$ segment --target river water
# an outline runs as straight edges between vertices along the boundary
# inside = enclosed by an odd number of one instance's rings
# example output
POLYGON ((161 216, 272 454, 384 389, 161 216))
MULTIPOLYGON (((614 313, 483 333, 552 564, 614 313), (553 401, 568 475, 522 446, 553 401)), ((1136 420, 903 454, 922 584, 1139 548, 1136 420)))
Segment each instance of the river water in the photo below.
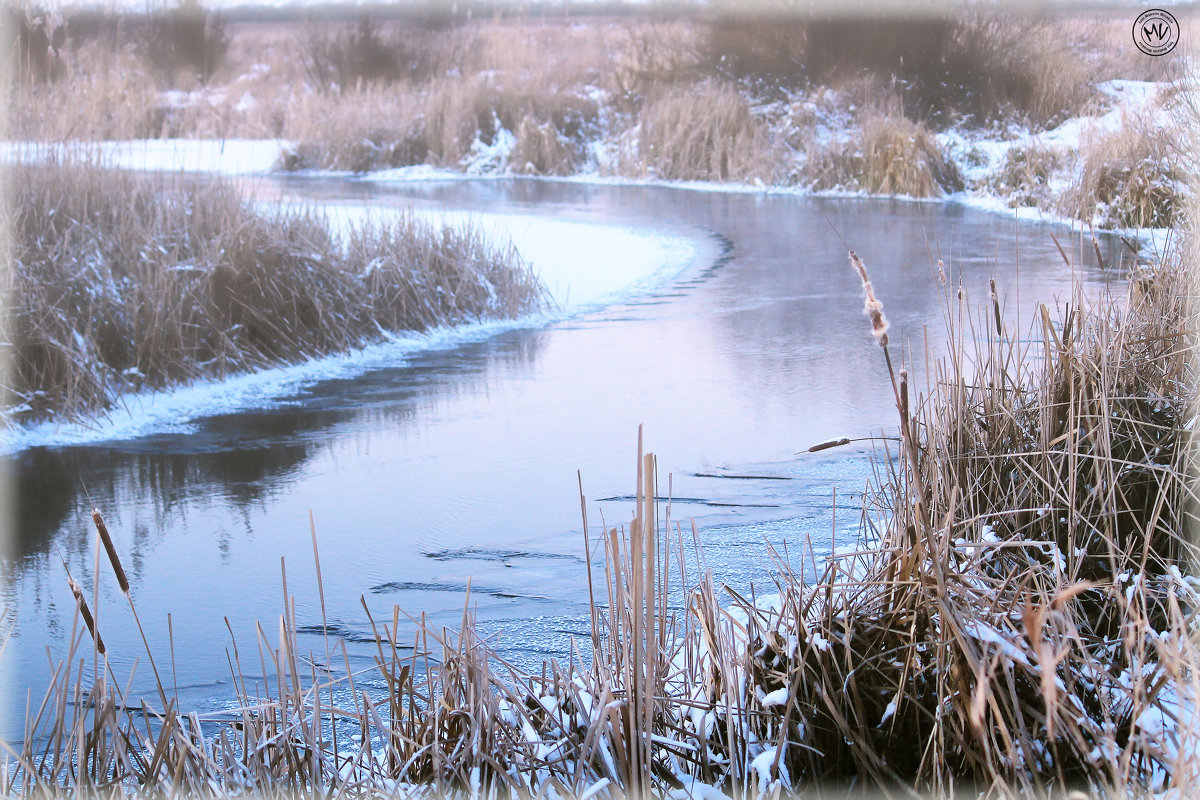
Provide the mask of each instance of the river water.
MULTIPOLYGON (((861 288, 837 232, 864 258, 892 328, 893 349, 920 374, 927 349, 938 352, 944 304, 934 265, 940 255, 974 301, 986 301, 989 277, 996 276, 1010 319, 1031 320, 1035 302, 1067 297, 1072 271, 1092 292, 1120 276, 1129 251, 1113 238, 1098 243, 1107 268, 1068 230, 944 204, 516 180, 389 183, 301 178, 259 184, 257 192, 320 204, 533 214, 691 239, 698 257, 660 285, 604 307, 425 348, 359 374, 301 383, 290 396, 130 439, 26 448, 3 461, 15 487, 14 540, 4 564, 4 605, 17 616, 2 662, 9 682, 2 733, 19 733, 28 695, 36 708, 53 662, 67 655, 74 607, 59 556, 92 595, 97 551, 88 511, 93 503, 104 512, 133 587, 132 594, 165 684, 179 692, 182 708, 213 712, 233 697, 227 653, 232 629, 244 656, 256 652, 256 621, 273 641, 283 603, 282 566, 306 647, 323 649, 310 520, 315 521, 329 630, 346 642, 352 662, 365 667, 375 652, 363 601, 380 620, 391 620, 394 606, 452 628, 460 621, 468 579, 481 628, 507 657, 528 666, 568 652, 572 636, 586 636, 587 598, 579 485, 587 496, 590 522, 626 523, 632 511, 638 426, 659 459, 661 492, 674 495, 673 518, 696 521, 704 554, 717 579, 737 588, 771 590, 766 541, 798 557, 810 543, 818 556, 855 535, 871 445, 865 442, 813 455, 795 453, 828 438, 868 436, 895 426, 885 364, 862 312, 861 288), (1066 267, 1051 233, 1079 266, 1066 267)), ((134 695, 156 696, 144 646, 106 564, 101 559, 98 620, 117 676, 133 675, 134 695)), ((249 683, 261 678, 256 655, 241 662, 249 683)), ((582 257, 566 246, 556 258, 582 257)))

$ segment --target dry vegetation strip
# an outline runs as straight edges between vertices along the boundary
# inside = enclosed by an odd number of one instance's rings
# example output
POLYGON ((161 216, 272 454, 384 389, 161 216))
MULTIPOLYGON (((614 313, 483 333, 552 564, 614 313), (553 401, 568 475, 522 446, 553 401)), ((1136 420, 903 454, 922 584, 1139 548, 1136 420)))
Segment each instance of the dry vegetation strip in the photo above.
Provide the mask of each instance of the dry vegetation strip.
MULTIPOLYGON (((1195 615, 1200 608, 1200 583, 1189 574, 1195 547, 1185 533, 1195 514, 1191 430, 1196 411, 1196 313, 1178 257, 1137 275, 1122 303, 1076 299, 1061 319, 1045 310, 1030 336, 1003 328, 994 295, 975 317, 969 299, 946 288, 949 349, 931 396, 917 395, 891 356, 880 301, 871 293, 866 267, 851 254, 864 284, 870 321, 892 376, 900 439, 880 456, 876 486, 864 507, 861 549, 826 559, 778 558, 777 601, 755 605, 733 591, 725 602, 712 576, 690 573, 683 535, 654 500, 658 478, 653 456, 639 457, 635 516, 627 528, 592 531, 605 562, 593 572, 590 652, 529 675, 507 665, 475 634, 467 611, 458 635, 420 627, 415 641, 401 639, 400 611, 373 624, 380 646, 374 679, 383 691, 362 692, 362 677, 325 667, 346 659, 328 637, 323 655, 302 657, 293 605, 281 616, 278 640, 258 643, 273 688, 265 695, 238 679, 243 707, 234 725, 206 723, 174 706, 153 712, 104 669, 94 680, 68 668, 82 653, 72 652, 3 774, 7 793, 30 795, 46 789, 123 789, 162 794, 255 792, 389 794, 399 786, 418 794, 641 797, 703 782, 736 799, 817 788, 836 796, 849 787, 872 787, 900 797, 914 788, 941 798, 973 793, 1004 797, 1072 788, 1129 796, 1189 785, 1198 738, 1195 615)), ((101 631, 88 628, 75 643, 102 656, 101 631)), ((85 624, 87 590, 74 595, 85 624)), ((236 675, 246 654, 230 653, 236 675)))
POLYGON ((5 405, 19 420, 103 410, 123 391, 164 387, 180 381, 224 376, 355 348, 397 333, 487 318, 511 317, 538 307, 544 295, 540 283, 510 245, 492 242, 478 230, 439 227, 405 215, 352 229, 340 238, 319 214, 303 210, 256 211, 231 188, 218 182, 151 178, 77 162, 9 168, 11 199, 5 209, 13 246, 6 256, 3 288, 8 302, 5 405))
MULTIPOLYGON (((1021 126, 1035 132, 1105 107, 1096 83, 1104 79, 1166 80, 1179 76, 1179 59, 1149 59, 1135 51, 1123 16, 1098 12, 1033 15, 992 10, 887 18, 722 10, 705 14, 530 16, 508 11, 491 16, 391 11, 392 16, 273 24, 230 20, 192 4, 148 15, 53 15, 29 9, 9 13, 14 80, 9 92, 11 132, 15 138, 56 141, 169 137, 282 138, 293 144, 281 168, 365 171, 418 164, 526 175, 566 175, 585 171, 645 178, 754 182, 932 197, 964 187, 937 134, 1021 126)), ((1118 225, 1162 223, 1179 202, 1180 190, 1170 165, 1131 144, 1064 154, 1050 169, 1060 179, 1079 165, 1087 168, 1077 191, 1031 192, 1014 185, 1010 195, 1089 222, 1118 225)), ((994 180, 967 187, 1008 191, 994 180)))

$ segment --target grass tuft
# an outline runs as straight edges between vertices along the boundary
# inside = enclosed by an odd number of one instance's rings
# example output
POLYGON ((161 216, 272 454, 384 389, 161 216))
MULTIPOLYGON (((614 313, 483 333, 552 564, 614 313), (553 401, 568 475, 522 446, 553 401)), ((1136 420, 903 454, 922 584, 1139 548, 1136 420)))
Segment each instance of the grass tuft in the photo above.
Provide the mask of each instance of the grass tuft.
POLYGON ((730 85, 719 82, 709 82, 699 86, 668 89, 649 98, 638 116, 638 127, 635 134, 636 152, 627 154, 618 167, 623 172, 649 174, 667 180, 705 180, 750 182, 771 180, 775 162, 772 143, 763 125, 754 115, 747 100, 730 85))
POLYGON ((1185 183, 1178 150, 1162 132, 1149 132, 1139 125, 1124 125, 1120 130, 1095 137, 1084 143, 1079 175, 1061 198, 1062 205, 1073 217, 1108 228, 1171 228, 1181 219, 1184 206, 1185 183))
POLYGON ((6 273, 11 339, 5 404, 20 420, 106 409, 122 391, 160 387, 202 377, 218 377, 354 348, 396 332, 523 313, 541 303, 542 286, 510 246, 494 243, 474 229, 440 228, 407 216, 350 230, 343 241, 333 237, 321 216, 303 211, 256 212, 228 186, 215 182, 162 181, 79 163, 13 167, 9 212, 14 244, 6 273))
POLYGON ((839 188, 864 191, 874 194, 891 194, 922 198, 935 197, 963 188, 961 176, 931 132, 924 124, 907 119, 895 111, 878 110, 864 113, 859 130, 848 143, 836 143, 810 152, 801 174, 816 189, 839 188))

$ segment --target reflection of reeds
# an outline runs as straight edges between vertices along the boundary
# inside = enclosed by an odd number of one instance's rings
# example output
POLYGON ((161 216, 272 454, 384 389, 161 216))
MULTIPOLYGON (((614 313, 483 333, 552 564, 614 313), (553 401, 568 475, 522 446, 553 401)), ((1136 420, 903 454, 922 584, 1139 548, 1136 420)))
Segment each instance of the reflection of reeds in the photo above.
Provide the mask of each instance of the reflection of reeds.
POLYGON ((543 287, 510 245, 496 244, 475 228, 443 228, 402 214, 385 222, 352 227, 341 241, 318 214, 304 211, 255 212, 232 188, 216 182, 190 186, 77 163, 11 168, 12 203, 6 207, 14 239, 11 267, 5 274, 11 335, 5 401, 33 417, 97 410, 110 405, 121 389, 155 388, 200 377, 217 377, 346 350, 397 332, 522 313, 540 304, 543 287))
MULTIPOLYGON (((242 706, 235 726, 205 729, 165 698, 158 728, 139 725, 141 712, 119 711, 110 693, 58 682, 28 740, 59 743, 42 759, 28 746, 4 778, 8 791, 143 784, 161 791, 379 791, 410 783, 438 792, 617 797, 710 785, 735 798, 837 784, 904 792, 910 787, 942 797, 987 786, 999 796, 1083 788, 1114 793, 1187 786, 1198 732, 1188 700, 1200 654, 1189 631, 1200 596, 1189 574, 1194 547, 1183 534, 1195 499, 1188 475, 1194 460, 1188 430, 1195 413, 1194 319, 1179 264, 1167 263, 1136 281, 1123 305, 1092 305, 1079 296, 1060 322, 1045 309, 1032 337, 1017 339, 994 327, 994 303, 950 332, 950 350, 931 395, 909 399, 907 370, 896 371, 901 454, 884 454, 864 512, 860 547, 825 559, 777 559, 776 598, 756 602, 726 587, 726 605, 711 575, 689 576, 682 533, 658 506, 655 458, 639 453, 636 506, 629 526, 600 529, 604 561, 591 608, 593 653, 528 674, 506 664, 475 632, 467 603, 458 636, 400 617, 375 621, 377 690, 367 690, 348 664, 339 676, 328 652, 321 668, 301 658, 294 603, 289 597, 273 645, 261 629, 264 675, 275 675, 269 699, 251 695, 238 676, 242 706), (80 698, 101 734, 82 750, 68 696, 80 698), (335 706, 335 690, 352 697, 335 706), (97 767, 71 772, 74 762, 97 767)), ((948 295, 947 320, 960 313, 948 295)), ((242 672, 236 645, 230 661, 242 672)))

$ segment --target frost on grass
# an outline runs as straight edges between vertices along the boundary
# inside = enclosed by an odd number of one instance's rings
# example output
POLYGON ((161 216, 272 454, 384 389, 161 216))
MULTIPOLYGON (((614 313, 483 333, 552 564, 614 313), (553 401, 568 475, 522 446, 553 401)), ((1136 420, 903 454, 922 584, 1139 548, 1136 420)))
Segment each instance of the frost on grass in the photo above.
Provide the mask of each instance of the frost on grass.
POLYGON ((4 406, 23 420, 106 409, 122 391, 162 387, 203 377, 217 378, 347 350, 385 339, 388 334, 520 314, 539 307, 545 289, 514 249, 471 230, 441 227, 403 215, 333 234, 319 215, 301 210, 255 211, 222 183, 156 179, 70 161, 12 168, 13 203, 6 207, 14 244, 6 274, 10 337, 4 406))

